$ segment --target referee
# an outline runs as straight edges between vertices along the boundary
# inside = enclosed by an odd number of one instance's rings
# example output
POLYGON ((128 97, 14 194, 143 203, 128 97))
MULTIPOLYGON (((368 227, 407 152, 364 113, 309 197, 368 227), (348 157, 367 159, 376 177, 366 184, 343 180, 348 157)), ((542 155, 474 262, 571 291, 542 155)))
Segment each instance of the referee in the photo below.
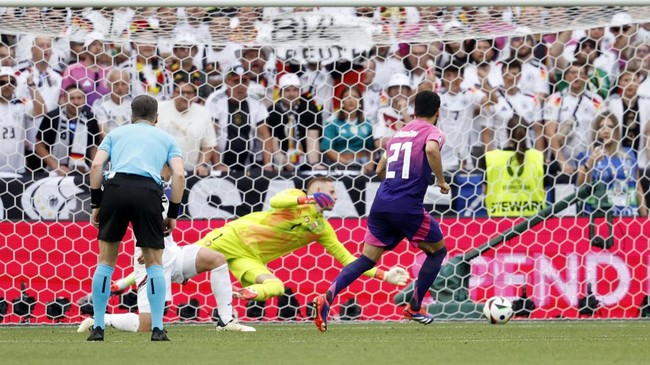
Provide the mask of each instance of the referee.
POLYGON ((182 153, 173 136, 155 126, 158 120, 158 105, 156 99, 146 94, 133 99, 131 106, 132 112, 132 124, 113 129, 103 140, 92 163, 90 174, 90 184, 92 215, 92 224, 99 229, 99 261, 92 280, 92 295, 94 314, 94 327, 87 341, 103 341, 105 324, 104 316, 110 292, 110 284, 120 245, 130 221, 136 240, 136 245, 142 249, 147 275, 147 295, 151 305, 152 327, 151 341, 169 341, 163 329, 163 315, 166 287, 162 264, 165 235, 169 235, 175 227, 185 183, 182 153), (166 164, 172 172, 171 196, 167 218, 162 219, 162 186, 161 173, 166 164), (103 168, 109 161, 113 164, 102 192, 103 168))

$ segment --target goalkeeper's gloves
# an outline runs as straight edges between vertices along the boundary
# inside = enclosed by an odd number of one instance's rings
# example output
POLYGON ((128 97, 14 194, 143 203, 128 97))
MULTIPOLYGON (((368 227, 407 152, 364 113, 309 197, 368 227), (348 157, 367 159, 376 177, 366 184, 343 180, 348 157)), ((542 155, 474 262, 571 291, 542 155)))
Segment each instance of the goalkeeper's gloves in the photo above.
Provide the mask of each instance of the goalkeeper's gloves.
POLYGON ((125 288, 121 288, 119 287, 121 286, 116 283, 112 283, 110 289, 110 295, 114 296, 116 295, 120 295, 124 292, 125 288))
POLYGON ((323 193, 313 193, 315 194, 298 197, 298 204, 316 204, 322 209, 328 209, 333 207, 335 202, 333 198, 327 194, 323 193))
POLYGON ((376 274, 376 278, 394 285, 401 286, 405 285, 410 278, 409 273, 403 268, 398 266, 394 266, 396 267, 391 268, 388 272, 378 269, 376 274))
POLYGON ((111 294, 113 295, 117 295, 121 294, 124 290, 135 284, 135 277, 134 273, 131 273, 130 275, 124 278, 118 280, 111 284, 111 294))

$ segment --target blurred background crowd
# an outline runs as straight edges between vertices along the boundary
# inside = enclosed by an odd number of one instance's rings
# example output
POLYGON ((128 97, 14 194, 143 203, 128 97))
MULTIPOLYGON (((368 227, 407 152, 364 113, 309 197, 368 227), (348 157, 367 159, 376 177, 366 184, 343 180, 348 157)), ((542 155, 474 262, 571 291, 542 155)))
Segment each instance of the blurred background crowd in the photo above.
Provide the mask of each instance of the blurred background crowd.
MULTIPOLYGON (((36 21, 51 27, 47 32, 2 33, 0 48, 0 120, 2 128, 0 171, 6 177, 48 172, 52 177, 85 172, 102 138, 113 129, 130 122, 130 99, 145 92, 160 100, 158 125, 173 135, 183 150, 186 172, 201 177, 238 171, 258 171, 265 174, 293 174, 303 171, 342 172, 372 176, 387 140, 413 117, 413 96, 420 90, 435 90, 442 100, 438 124, 448 139, 442 152, 444 168, 452 182, 463 173, 481 176, 485 191, 508 178, 532 195, 557 182, 580 185, 596 180, 607 182, 610 197, 619 214, 647 216, 650 145, 650 23, 635 23, 629 9, 604 8, 589 15, 599 26, 576 22, 567 31, 540 32, 538 25, 559 15, 570 21, 579 10, 567 8, 513 7, 241 8, 2 8, 0 12, 8 24, 36 21), (348 58, 292 52, 277 47, 256 45, 258 23, 300 13, 367 19, 384 33, 383 42, 362 46, 348 58), (432 35, 428 41, 408 37, 424 29, 432 35), (461 39, 463 34, 501 35, 461 39), (85 34, 82 40, 74 35, 81 29, 85 34)), ((498 216, 499 207, 489 211, 498 216)))

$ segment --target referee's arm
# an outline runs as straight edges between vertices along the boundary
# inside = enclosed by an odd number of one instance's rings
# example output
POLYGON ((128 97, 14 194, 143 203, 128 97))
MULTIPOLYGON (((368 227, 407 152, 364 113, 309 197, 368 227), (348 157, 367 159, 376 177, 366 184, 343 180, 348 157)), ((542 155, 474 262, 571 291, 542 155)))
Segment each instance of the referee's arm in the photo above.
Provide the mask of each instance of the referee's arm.
POLYGON ((97 229, 99 225, 99 204, 101 201, 101 185, 104 165, 109 161, 109 155, 105 150, 101 149, 96 152, 90 170, 90 180, 91 202, 92 213, 91 222, 97 229))
POLYGON ((171 171, 171 194, 170 205, 168 211, 168 215, 164 223, 164 234, 168 235, 175 229, 176 223, 176 218, 178 214, 178 210, 180 205, 185 187, 185 174, 183 161, 181 157, 173 157, 167 162, 171 171))

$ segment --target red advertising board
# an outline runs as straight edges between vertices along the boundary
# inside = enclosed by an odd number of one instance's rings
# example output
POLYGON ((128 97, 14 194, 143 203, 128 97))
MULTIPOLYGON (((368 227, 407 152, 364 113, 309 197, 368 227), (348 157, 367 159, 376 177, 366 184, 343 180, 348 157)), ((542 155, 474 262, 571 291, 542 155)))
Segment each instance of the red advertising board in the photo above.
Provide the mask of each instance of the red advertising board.
MULTIPOLYGON (((601 305, 596 316, 606 318, 638 317, 641 300, 650 292, 649 270, 650 250, 648 243, 650 236, 650 221, 644 219, 622 218, 614 221, 615 243, 609 250, 591 247, 588 236, 588 218, 552 218, 524 234, 472 261, 472 273, 469 290, 471 299, 480 302, 495 294, 516 300, 524 284, 537 307, 532 318, 578 318, 579 299, 585 295, 589 283, 601 305)), ((92 273, 97 261, 96 229, 87 223, 43 222, 1 222, 0 227, 0 294, 10 305, 3 323, 19 323, 22 319, 12 313, 12 301, 20 296, 21 282, 26 283, 27 293, 37 300, 30 322, 53 323, 45 314, 45 304, 60 296, 71 300, 72 305, 64 322, 80 321, 79 307, 75 304, 90 291, 92 273)), ((316 243, 269 264, 271 270, 290 287, 303 307, 315 294, 324 292, 340 270, 340 266, 316 243)), ((486 242, 498 232, 504 232, 517 221, 506 219, 445 219, 441 222, 450 257, 463 253, 486 242)), ((362 319, 400 319, 399 310, 391 301, 400 288, 372 279, 363 277, 338 297, 341 303, 354 296, 362 308, 362 319)), ((184 285, 173 284, 174 295, 173 302, 167 314, 167 320, 177 320, 177 306, 195 297, 201 304, 201 320, 209 320, 215 302, 205 273, 184 285)), ((365 226, 365 219, 332 219, 341 241, 357 256, 360 252, 365 226)), ((424 256, 408 245, 402 244, 396 250, 385 255, 379 266, 385 270, 396 264, 406 267, 414 279, 424 256)), ((221 226, 224 221, 180 221, 175 236, 180 245, 190 244, 215 227, 221 226)), ((125 274, 130 264, 133 242, 124 242, 114 278, 125 274)), ((265 320, 276 320, 277 299, 267 302, 265 320)), ((118 311, 119 297, 113 297, 109 304, 109 310, 118 311)), ((244 303, 234 300, 240 316, 244 315, 244 303)))

